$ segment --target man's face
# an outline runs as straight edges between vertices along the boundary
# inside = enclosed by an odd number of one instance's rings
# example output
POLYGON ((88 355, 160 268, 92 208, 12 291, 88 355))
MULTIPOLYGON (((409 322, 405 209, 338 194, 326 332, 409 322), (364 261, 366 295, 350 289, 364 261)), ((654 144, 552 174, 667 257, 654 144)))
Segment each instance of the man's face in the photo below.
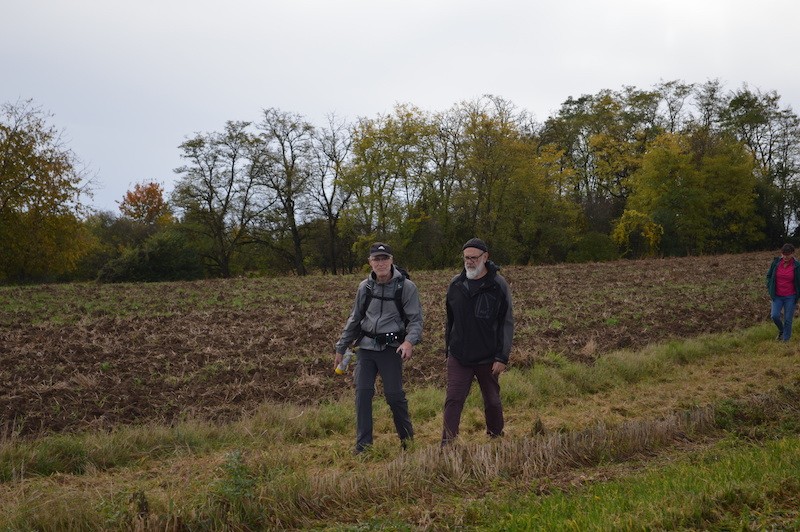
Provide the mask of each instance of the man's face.
POLYGON ((481 277, 485 271, 485 263, 487 259, 487 253, 477 248, 472 248, 471 247, 463 249, 463 258, 467 279, 475 279, 481 277))
POLYGON ((377 255, 369 258, 369 262, 372 269, 376 276, 380 277, 384 277, 391 272, 391 268, 393 261, 392 257, 388 255, 377 255))

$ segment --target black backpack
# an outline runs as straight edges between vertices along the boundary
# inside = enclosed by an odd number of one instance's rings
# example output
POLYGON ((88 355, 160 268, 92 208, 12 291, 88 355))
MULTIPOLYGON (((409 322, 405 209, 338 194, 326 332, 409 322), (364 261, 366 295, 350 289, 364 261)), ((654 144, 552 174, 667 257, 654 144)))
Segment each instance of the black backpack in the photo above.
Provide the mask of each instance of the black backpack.
POLYGON ((375 284, 375 280, 370 276, 366 286, 366 290, 365 299, 362 308, 365 315, 373 297, 386 301, 392 300, 394 301, 404 325, 407 326, 409 321, 406 316, 403 307, 402 296, 405 279, 409 279, 411 278, 408 272, 404 269, 396 265, 393 265, 402 275, 397 283, 395 292, 393 297, 373 296, 373 292, 375 284))

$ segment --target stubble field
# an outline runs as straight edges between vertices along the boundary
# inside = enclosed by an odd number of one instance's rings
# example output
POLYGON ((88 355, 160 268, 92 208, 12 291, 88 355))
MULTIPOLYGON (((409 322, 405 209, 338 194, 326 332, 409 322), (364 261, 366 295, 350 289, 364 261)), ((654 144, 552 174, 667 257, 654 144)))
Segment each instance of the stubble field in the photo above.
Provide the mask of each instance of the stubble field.
MULTIPOLYGON (((253 411, 265 401, 314 404, 352 393, 350 378, 333 375, 333 347, 353 303, 354 292, 363 274, 299 278, 215 280, 179 283, 100 285, 94 283, 0 288, 0 414, 5 435, 38 436, 47 433, 111 428, 122 424, 169 423, 189 418, 229 421, 253 411)), ((511 363, 518 367, 531 366, 553 351, 588 365, 612 350, 641 347, 656 341, 745 328, 768 320, 768 301, 763 279, 772 254, 762 253, 572 265, 506 267, 501 270, 512 287, 516 327, 511 363)), ((407 389, 443 383, 444 292, 454 271, 410 272, 421 293, 425 320, 425 336, 405 370, 407 389)))

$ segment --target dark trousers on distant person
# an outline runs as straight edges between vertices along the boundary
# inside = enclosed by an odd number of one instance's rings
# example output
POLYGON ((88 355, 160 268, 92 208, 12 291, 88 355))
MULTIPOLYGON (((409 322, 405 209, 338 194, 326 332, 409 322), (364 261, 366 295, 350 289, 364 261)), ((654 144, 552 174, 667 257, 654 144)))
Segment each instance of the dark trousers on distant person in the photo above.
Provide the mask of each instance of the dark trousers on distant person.
POLYGON ((394 347, 388 347, 381 351, 368 350, 363 348, 358 351, 358 359, 354 375, 356 390, 355 396, 356 412, 356 452, 360 452, 373 443, 373 407, 372 402, 375 391, 376 376, 380 374, 382 381, 385 399, 391 410, 396 430, 399 438, 404 443, 413 437, 413 429, 408 408, 408 404, 402 383, 402 359, 394 347))
POLYGON ((447 356, 447 382, 444 412, 444 425, 442 437, 442 445, 448 444, 458 435, 461 416, 465 402, 469 394, 473 379, 477 379, 483 398, 487 434, 492 437, 497 437, 503 435, 504 421, 500 393, 499 376, 492 373, 492 363, 475 366, 462 365, 454 356, 447 356))

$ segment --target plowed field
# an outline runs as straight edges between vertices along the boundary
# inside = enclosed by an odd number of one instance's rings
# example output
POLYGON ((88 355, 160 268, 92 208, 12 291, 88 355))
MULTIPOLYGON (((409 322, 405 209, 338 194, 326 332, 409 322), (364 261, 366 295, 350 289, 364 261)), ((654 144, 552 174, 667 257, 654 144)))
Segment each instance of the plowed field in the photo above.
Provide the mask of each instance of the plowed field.
MULTIPOLYGON (((4 432, 24 435, 112 427, 118 424, 173 421, 189 417, 231 421, 266 401, 310 404, 352 393, 350 378, 333 375, 333 345, 350 310, 361 275, 296 278, 215 280, 180 283, 111 285, 81 284, 0 288, 0 415, 4 432)), ((512 288, 516 326, 512 365, 527 366, 551 350, 588 364, 612 350, 640 347, 652 342, 744 328, 768 320, 769 301, 763 279, 772 254, 766 253, 571 265, 508 267, 502 270, 512 288)), ((407 388, 443 384, 443 297, 454 271, 410 272, 421 293, 425 317, 425 338, 406 368, 407 388)))

